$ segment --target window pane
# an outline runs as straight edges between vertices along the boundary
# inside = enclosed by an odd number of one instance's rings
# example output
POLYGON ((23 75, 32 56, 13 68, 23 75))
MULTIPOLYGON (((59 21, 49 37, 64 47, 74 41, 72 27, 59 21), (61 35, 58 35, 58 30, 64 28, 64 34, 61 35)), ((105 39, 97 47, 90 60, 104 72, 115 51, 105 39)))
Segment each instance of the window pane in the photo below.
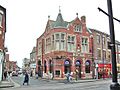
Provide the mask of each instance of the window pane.
POLYGON ((97 42, 99 45, 100 41, 100 35, 97 35, 97 42))
POLYGON ((82 38, 82 52, 88 52, 88 38, 82 38))
POLYGON ((68 36, 68 43, 70 40, 70 36, 68 36))
POLYGON ((52 35, 52 39, 54 42, 54 35, 52 35))
POLYGON ((74 42, 74 38, 76 37, 72 37, 72 41, 74 42))
POLYGON ((0 14, 0 27, 2 23, 2 14, 0 14))
POLYGON ((68 44, 68 51, 72 50, 71 49, 71 47, 69 46, 71 46, 69 42, 68 44))
POLYGON ((65 42, 63 41, 61 41, 61 50, 65 50, 64 49, 65 42))
POLYGON ((56 41, 56 50, 59 50, 59 41, 56 41))
POLYGON ((59 39, 59 34, 56 34, 56 39, 59 39))
POLYGON ((63 40, 65 35, 66 34, 61 34, 61 39, 63 40))

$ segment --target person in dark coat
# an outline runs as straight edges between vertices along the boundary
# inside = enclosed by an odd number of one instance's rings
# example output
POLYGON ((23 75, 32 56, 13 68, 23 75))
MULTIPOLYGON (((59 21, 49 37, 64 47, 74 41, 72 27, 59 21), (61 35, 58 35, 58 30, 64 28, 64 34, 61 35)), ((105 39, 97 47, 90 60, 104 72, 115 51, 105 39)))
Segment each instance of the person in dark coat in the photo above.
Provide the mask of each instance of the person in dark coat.
POLYGON ((24 83, 28 83, 26 84, 29 85, 29 76, 27 72, 26 71, 23 84, 24 86, 24 83))

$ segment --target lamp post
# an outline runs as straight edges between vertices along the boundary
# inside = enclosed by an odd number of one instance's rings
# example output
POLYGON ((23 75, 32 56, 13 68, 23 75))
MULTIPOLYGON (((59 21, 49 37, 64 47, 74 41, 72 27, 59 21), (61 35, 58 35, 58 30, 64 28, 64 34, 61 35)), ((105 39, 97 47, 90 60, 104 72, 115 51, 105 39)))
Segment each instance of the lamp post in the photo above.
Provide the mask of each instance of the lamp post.
POLYGON ((104 38, 102 34, 102 59, 103 67, 102 74, 103 80, 105 75, 104 74, 104 69, 105 61, 104 63, 105 55, 103 49, 103 45, 104 41, 103 40, 104 38))
POLYGON ((116 56, 115 43, 115 39, 114 28, 114 24, 113 19, 117 20, 118 21, 117 19, 113 17, 112 6, 112 1, 111 0, 107 0, 108 11, 108 15, 106 12, 99 8, 97 8, 109 17, 109 22, 110 34, 110 38, 111 42, 110 45, 111 49, 112 61, 112 84, 110 86, 110 90, 120 90, 120 86, 117 80, 117 69, 116 60, 116 56))
POLYGON ((115 41, 114 28, 113 16, 112 9, 112 1, 111 0, 107 0, 108 10, 109 18, 109 22, 110 34, 111 44, 112 44, 111 48, 112 62, 112 84, 110 85, 110 89, 113 90, 120 90, 120 85, 118 84, 117 77, 117 72, 116 59, 116 55, 115 51, 116 53, 115 46, 115 41))

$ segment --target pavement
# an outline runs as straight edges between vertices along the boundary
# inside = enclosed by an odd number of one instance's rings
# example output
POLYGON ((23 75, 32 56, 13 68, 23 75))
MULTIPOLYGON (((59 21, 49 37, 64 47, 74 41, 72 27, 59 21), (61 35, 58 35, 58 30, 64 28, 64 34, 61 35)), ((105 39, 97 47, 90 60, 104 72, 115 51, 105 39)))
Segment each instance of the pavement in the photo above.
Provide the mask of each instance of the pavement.
POLYGON ((58 83, 66 83, 64 84, 71 83, 81 83, 92 82, 106 80, 111 80, 111 78, 106 78, 102 79, 104 78, 98 79, 78 79, 77 81, 74 79, 69 81, 69 82, 65 79, 52 79, 54 80, 51 79, 47 80, 49 79, 45 79, 41 78, 43 79, 39 78, 39 80, 44 80, 49 82, 58 83))
MULTIPOLYGON (((80 83, 93 82, 98 81, 102 81, 103 79, 81 79, 77 80, 70 80, 69 82, 66 80, 58 80, 59 83, 66 83, 64 84, 69 83, 80 83)), ((110 78, 106 78, 108 79, 104 79, 104 80, 110 80, 110 78)))
POLYGON ((11 80, 11 78, 8 79, 0 81, 0 88, 5 88, 14 87, 14 84, 11 80))
MULTIPOLYGON (((49 79, 51 80, 45 79, 40 79, 43 80, 47 80, 49 82, 58 83, 56 82, 61 83, 66 83, 64 84, 71 83, 79 83, 92 82, 103 80, 104 79, 83 79, 85 80, 80 79, 76 81, 77 80, 70 80, 70 81, 69 83, 66 79, 62 80, 58 79, 60 80, 56 80, 52 79, 54 80, 49 79)), ((19 87, 21 85, 17 85, 10 77, 8 80, 1 81, 0 84, 0 88, 4 88, 15 87, 19 87)), ((107 79, 105 80, 109 80, 111 79, 107 79)))

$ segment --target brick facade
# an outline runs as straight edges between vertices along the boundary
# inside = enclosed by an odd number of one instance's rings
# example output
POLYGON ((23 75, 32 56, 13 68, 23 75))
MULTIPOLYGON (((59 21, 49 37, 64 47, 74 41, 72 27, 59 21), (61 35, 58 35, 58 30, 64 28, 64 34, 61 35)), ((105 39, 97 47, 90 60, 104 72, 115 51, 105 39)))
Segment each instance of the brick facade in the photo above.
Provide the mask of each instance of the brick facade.
POLYGON ((93 71, 92 52, 92 45, 91 32, 86 26, 86 20, 85 16, 82 16, 81 19, 77 17, 73 20, 71 22, 67 22, 63 20, 62 15, 59 11, 56 21, 55 21, 48 19, 48 20, 45 31, 37 40, 36 49, 36 71, 38 74, 39 72, 41 76, 45 77, 49 74, 50 74, 55 78, 63 78, 67 77, 65 75, 69 72, 75 79, 75 75, 76 75, 80 78, 92 78, 93 71), (78 70, 78 73, 76 74, 75 70, 78 70), (37 63, 40 62, 39 64, 37 63))

